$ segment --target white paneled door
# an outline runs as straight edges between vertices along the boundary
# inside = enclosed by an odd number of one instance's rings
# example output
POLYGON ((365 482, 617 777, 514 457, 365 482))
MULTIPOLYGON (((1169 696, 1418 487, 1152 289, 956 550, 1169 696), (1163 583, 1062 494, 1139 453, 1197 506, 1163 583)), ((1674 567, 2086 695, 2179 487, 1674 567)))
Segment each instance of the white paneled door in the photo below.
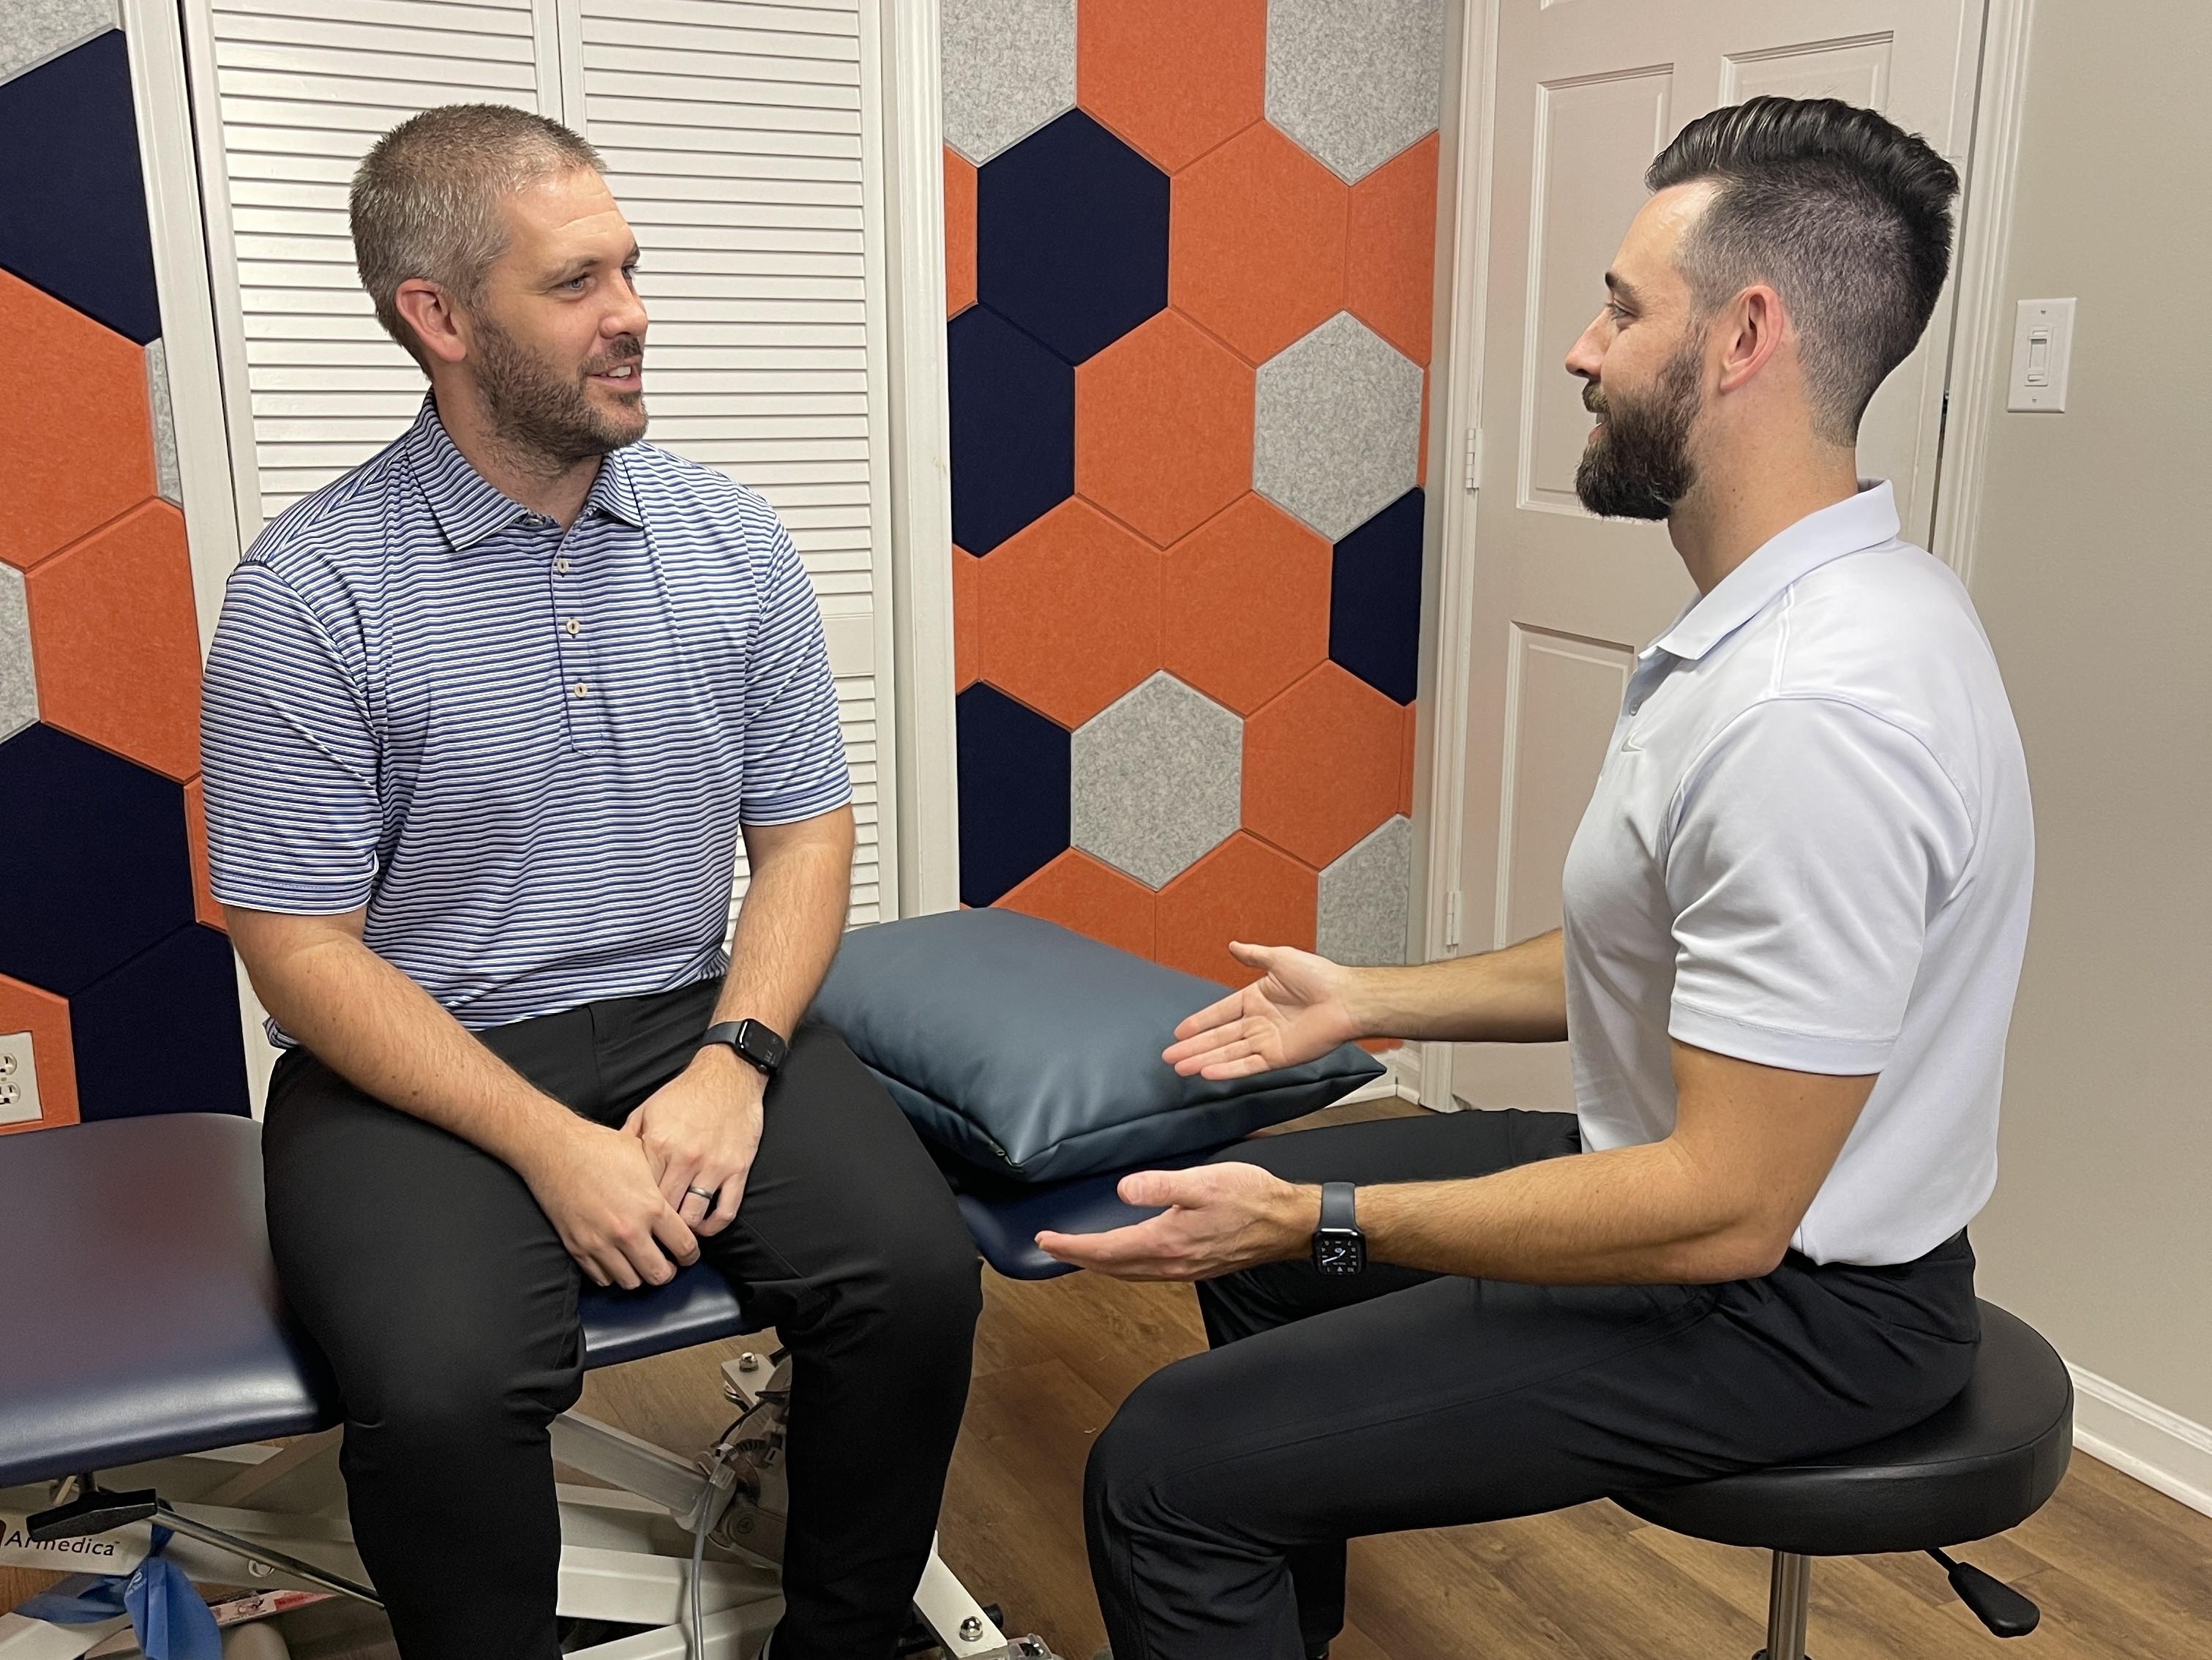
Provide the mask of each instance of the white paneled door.
MULTIPOLYGON (((1460 951, 1498 947, 1558 926, 1563 858, 1592 787, 1636 650, 1662 632, 1692 592, 1662 526, 1596 520, 1579 508, 1571 483, 1590 423, 1562 360, 1603 301, 1602 274, 1645 193, 1640 177, 1657 150, 1698 114, 1755 95, 1830 96, 1880 109, 1965 168, 1982 9, 1979 0, 1496 0, 1486 263, 1483 271, 1477 464, 1468 728, 1457 878, 1460 951)), ((1910 535, 1925 543, 1935 489, 1951 308, 1948 294, 1920 348, 1881 387, 1861 431, 1861 471, 1893 479, 1910 535)), ((1474 1106, 1571 1107, 1565 1046, 1457 1045, 1449 1052, 1450 1092, 1474 1106)))
POLYGON ((411 113, 447 102, 502 101, 562 119, 598 145, 641 248, 641 286, 651 313, 652 439, 760 490, 787 522, 812 579, 830 642, 859 823, 851 921, 895 915, 894 816, 878 810, 890 791, 891 684, 880 131, 874 105, 875 0, 186 0, 197 8, 195 83, 219 112, 220 170, 206 179, 212 225, 230 227, 240 299, 224 368, 247 387, 251 430, 232 435, 252 459, 263 520, 372 454, 412 419, 425 383, 410 361, 381 332, 355 278, 344 208, 347 180, 374 137, 411 113))

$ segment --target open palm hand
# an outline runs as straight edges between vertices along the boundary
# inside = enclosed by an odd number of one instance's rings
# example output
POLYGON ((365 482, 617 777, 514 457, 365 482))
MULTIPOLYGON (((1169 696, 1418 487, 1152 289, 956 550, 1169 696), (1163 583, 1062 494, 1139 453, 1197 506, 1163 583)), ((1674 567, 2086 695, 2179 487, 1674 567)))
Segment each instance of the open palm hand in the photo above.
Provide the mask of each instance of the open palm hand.
POLYGON ((1187 1018, 1176 1030, 1176 1041, 1162 1055, 1182 1075, 1201 1074, 1209 1080, 1233 1079, 1311 1061, 1358 1034, 1346 1002, 1351 976, 1347 970, 1325 958, 1291 947, 1251 946, 1232 941, 1229 949, 1239 961, 1261 973, 1254 982, 1187 1018))

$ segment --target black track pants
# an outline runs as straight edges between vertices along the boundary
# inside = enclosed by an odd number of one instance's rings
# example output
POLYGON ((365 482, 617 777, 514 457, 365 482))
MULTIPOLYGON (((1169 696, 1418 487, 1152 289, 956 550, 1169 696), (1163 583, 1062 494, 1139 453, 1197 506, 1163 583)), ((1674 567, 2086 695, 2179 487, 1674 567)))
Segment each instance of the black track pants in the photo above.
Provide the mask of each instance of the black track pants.
MULTIPOLYGON (((275 1073, 264 1134, 270 1238, 286 1301, 332 1365, 346 1409, 343 1465, 356 1538, 407 1660, 553 1660, 559 1535, 547 1425, 580 1393, 580 1272, 518 1175, 473 1146, 363 1095, 304 1051, 292 1052, 275 1073)), ((945 1182, 899 1111, 831 1029, 804 1026, 767 1098, 763 1138, 735 1221, 702 1251, 795 1356, 788 1448, 791 1500, 776 1660, 889 1660, 927 1554, 965 1397, 980 1292, 976 1255, 945 1182)), ((720 988, 711 982, 660 995, 612 1000, 480 1034, 510 1065, 582 1116, 613 1126, 693 1055, 720 988)))
MULTIPOLYGON (((1534 1286, 1376 1268, 1359 1277, 1322 1279, 1304 1263, 1271 1265, 1200 1286, 1211 1351, 1165 1367, 1133 1393, 1093 1448, 1085 1491, 1091 1568, 1116 1660, 1299 1660, 1341 1627, 1347 1538, 1540 1513, 1608 1494, 1820 1455, 1875 1438, 1926 1417, 1965 1386, 1979 1336, 1971 1254, 1963 1233, 1916 1262, 1890 1268, 1820 1267, 1794 1253, 1765 1279, 1699 1286, 1534 1286)), ((1334 1128, 1250 1142, 1229 1154, 1295 1180, 1375 1183, 1468 1177, 1578 1150, 1573 1118, 1561 1114, 1469 1113, 1334 1128)))

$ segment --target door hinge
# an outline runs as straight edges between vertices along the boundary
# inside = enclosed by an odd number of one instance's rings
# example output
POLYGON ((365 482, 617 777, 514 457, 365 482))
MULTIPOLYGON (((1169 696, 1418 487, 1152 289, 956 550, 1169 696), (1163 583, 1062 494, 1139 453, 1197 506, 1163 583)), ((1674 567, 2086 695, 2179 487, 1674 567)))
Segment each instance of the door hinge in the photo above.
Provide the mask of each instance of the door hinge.
POLYGON ((1482 429, 1479 427, 1470 427, 1467 439, 1465 489, 1470 492, 1479 491, 1482 459, 1482 429))
POLYGON ((1461 942, 1462 892, 1455 889, 1448 891, 1446 896, 1443 945, 1447 951, 1455 951, 1461 942))

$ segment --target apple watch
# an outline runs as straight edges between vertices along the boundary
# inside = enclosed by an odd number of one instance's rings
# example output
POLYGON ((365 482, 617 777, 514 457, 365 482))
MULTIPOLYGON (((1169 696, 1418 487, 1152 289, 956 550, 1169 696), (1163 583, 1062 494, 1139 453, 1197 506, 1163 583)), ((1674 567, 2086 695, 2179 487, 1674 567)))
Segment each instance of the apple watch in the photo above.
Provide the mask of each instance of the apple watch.
POLYGON ((1363 1273, 1366 1265, 1366 1245, 1364 1234, 1355 1224, 1355 1185, 1349 1183, 1328 1183, 1322 1185, 1320 1222, 1311 1237, 1312 1262, 1316 1271, 1324 1275, 1354 1275, 1363 1273))
POLYGON ((749 1018, 736 1021, 717 1023, 706 1030, 701 1045, 726 1044, 770 1080, 774 1079, 786 1059, 788 1046, 784 1037, 758 1020, 749 1018))

